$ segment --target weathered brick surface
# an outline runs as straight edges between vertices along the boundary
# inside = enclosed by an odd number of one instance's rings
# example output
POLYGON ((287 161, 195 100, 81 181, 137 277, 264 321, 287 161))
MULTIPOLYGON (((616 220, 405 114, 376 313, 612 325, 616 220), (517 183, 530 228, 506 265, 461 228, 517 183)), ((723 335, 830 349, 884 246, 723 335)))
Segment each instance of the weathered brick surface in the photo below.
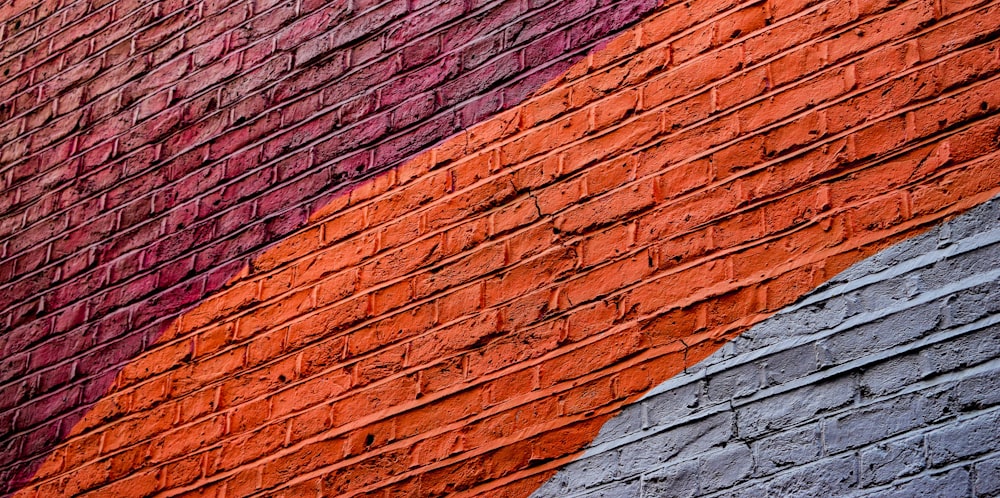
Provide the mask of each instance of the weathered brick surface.
MULTIPOLYGON (((4 164, 2 306, 8 330, 0 341, 0 419, 4 481, 26 480, 23 496, 63 494, 348 495, 476 494, 527 496, 584 447, 617 411, 852 264, 994 196, 1000 188, 1000 64, 996 2, 800 2, 700 0, 662 3, 636 27, 601 40, 655 7, 645 2, 353 3, 287 2, 116 3, 2 5, 4 18, 26 17, 18 28, 4 27, 2 58, 19 64, 0 91, 4 164), (453 132, 453 138, 404 160, 453 132)), ((697 420, 700 448, 711 448, 742 430, 761 434, 855 402, 836 383, 798 387, 826 394, 771 402, 774 418, 751 421, 721 411, 697 420)), ((713 383, 711 401, 744 395, 771 381, 749 367, 713 383)), ((708 471, 717 489, 730 489, 746 477, 739 448, 730 448, 708 471)), ((816 493, 835 492, 852 481, 802 482, 808 465, 781 477, 816 493)), ((831 338, 816 360, 824 370, 858 351, 831 338)), ((681 391, 666 409, 683 417, 698 411, 700 392, 681 391)), ((697 478, 700 466, 664 467, 655 482, 697 478)), ((892 294, 872 293, 872 302, 848 299, 844 307, 891 309, 892 294)), ((790 354, 774 378, 808 376, 790 354)), ((595 485, 616 468, 607 455, 586 478, 595 485)), ((947 319, 960 324, 976 307, 956 303, 947 319)), ((683 441, 667 438, 673 456, 691 457, 683 441)), ((618 434, 632 434, 638 421, 611 422, 618 434)), ((855 460, 837 455, 829 465, 855 469, 855 460)), ((795 462, 809 456, 775 440, 795 462)), ((871 392, 888 388, 872 373, 871 392)), ((938 484, 960 474, 926 475, 938 484)))
POLYGON ((992 496, 995 492, 996 428, 1000 420, 1000 397, 996 388, 1000 375, 1000 269, 1000 200, 994 200, 928 233, 907 241, 847 270, 801 303, 752 328, 691 371, 678 375, 617 416, 613 424, 606 425, 585 456, 567 466, 532 496, 950 496, 992 496), (756 385, 713 398, 713 384, 730 384, 733 376, 756 385), (706 439, 706 421, 729 420, 720 437, 706 439), (678 400, 686 400, 689 411, 677 413, 678 400), (606 469, 595 473, 594 464, 606 469))
POLYGON ((584 55, 588 49, 650 11, 655 3, 645 0, 542 2, 439 2, 193 1, 15 1, 2 5, 0 42, 0 263, 0 353, 8 359, 2 373, 3 411, 26 408, 14 424, 0 424, 0 446, 13 448, 0 456, 0 475, 10 476, 10 465, 42 456, 79 420, 78 408, 96 401, 122 366, 157 340, 165 326, 180 312, 221 288, 260 249, 305 225, 308 215, 335 199, 346 200, 357 180, 381 173, 428 145, 515 104, 584 55))

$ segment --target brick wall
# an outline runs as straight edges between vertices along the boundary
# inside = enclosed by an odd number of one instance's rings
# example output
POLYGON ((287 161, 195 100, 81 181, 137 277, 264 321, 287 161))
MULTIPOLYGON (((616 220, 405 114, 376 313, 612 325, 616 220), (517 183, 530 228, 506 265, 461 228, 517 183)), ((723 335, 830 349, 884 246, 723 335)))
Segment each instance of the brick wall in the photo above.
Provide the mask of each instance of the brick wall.
POLYGON ((346 198, 352 185, 399 164, 403 158, 501 109, 509 108, 585 54, 590 47, 650 10, 654 3, 639 1, 560 1, 558 9, 544 2, 453 2, 187 1, 12 1, 0 5, 0 144, 0 328, 0 483, 4 484, 29 470, 68 434, 90 404, 104 394, 124 364, 152 345, 178 313, 213 293, 248 265, 251 256, 306 224, 308 215, 333 200, 346 198))
POLYGON ((997 480, 1000 446, 995 437, 1000 374, 1000 311, 998 306, 1000 255, 1000 201, 995 200, 931 232, 907 241, 838 275, 819 291, 741 335, 711 357, 654 389, 607 424, 585 456, 570 464, 533 496, 547 496, 995 496, 1000 490, 997 480))
POLYGON ((991 198, 999 191, 1000 4, 983 1, 761 1, 478 3, 164 2, 136 5, 119 2, 4 3, 0 94, 3 230, 0 404, 0 473, 20 495, 96 494, 245 496, 472 494, 526 497, 581 453, 614 414, 851 265, 991 198))

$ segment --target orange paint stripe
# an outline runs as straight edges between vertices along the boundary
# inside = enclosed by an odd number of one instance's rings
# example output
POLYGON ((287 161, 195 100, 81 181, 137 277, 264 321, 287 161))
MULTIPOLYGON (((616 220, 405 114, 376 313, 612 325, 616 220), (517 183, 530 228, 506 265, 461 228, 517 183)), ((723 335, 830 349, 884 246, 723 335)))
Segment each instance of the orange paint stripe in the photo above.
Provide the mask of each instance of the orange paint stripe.
MULTIPOLYGON (((229 497, 288 484, 291 494, 314 491, 343 496, 453 493, 525 496, 586 446, 609 417, 649 389, 713 353, 726 341, 786 306, 847 266, 1000 193, 1000 158, 994 138, 1000 131, 1000 81, 989 44, 948 54, 928 34, 920 64, 898 60, 897 81, 937 81, 975 60, 984 68, 979 82, 940 96, 891 91, 890 80, 860 71, 864 64, 890 60, 876 50, 849 64, 830 65, 810 79, 760 99, 722 91, 752 87, 759 75, 752 69, 730 76, 726 57, 740 62, 743 51, 719 42, 716 52, 686 61, 674 59, 662 77, 657 75, 672 52, 659 44, 633 56, 650 32, 663 29, 666 14, 652 18, 592 59, 630 57, 628 64, 594 72, 568 85, 553 83, 546 93, 339 197, 306 229, 270 250, 228 288, 178 320, 155 348, 122 370, 115 389, 86 416, 36 475, 37 485, 20 494, 87 491, 109 496, 109 487, 152 480, 163 493, 226 488, 229 497), (708 94, 694 91, 715 78, 723 78, 708 94), (874 96, 887 105, 861 114, 874 96), (611 96, 589 92, 607 82, 611 96)), ((753 12, 739 11, 747 30, 757 29, 753 12)), ((566 78, 587 73, 587 65, 570 70, 566 78)))

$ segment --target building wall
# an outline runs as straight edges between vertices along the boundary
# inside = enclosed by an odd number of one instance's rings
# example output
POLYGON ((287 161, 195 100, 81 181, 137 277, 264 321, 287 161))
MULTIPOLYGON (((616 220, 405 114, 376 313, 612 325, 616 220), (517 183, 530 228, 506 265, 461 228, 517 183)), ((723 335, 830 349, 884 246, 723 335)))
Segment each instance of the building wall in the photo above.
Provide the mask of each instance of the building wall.
POLYGON ((382 174, 425 147, 518 102, 581 58, 597 43, 654 8, 652 2, 631 1, 535 3, 500 1, 391 2, 291 0, 259 1, 10 0, 0 6, 0 172, 0 328, 0 487, 35 469, 114 383, 116 374, 141 352, 150 350, 180 313, 215 293, 247 267, 263 248, 306 226, 310 213, 346 197, 360 179, 382 174))
POLYGON ((0 482, 19 495, 395 496, 617 494, 679 492, 826 495, 832 491, 967 490, 989 496, 994 443, 982 437, 992 418, 995 328, 992 324, 994 203, 947 225, 941 224, 1000 193, 1000 16, 996 2, 935 0, 798 2, 693 0, 686 2, 330 2, 17 2, 2 4, 0 114, 2 205, 0 424, 0 482), (940 438, 967 442, 942 455, 940 438))
POLYGON ((997 471, 1000 457, 996 436, 1000 399, 1000 318, 998 301, 1000 268, 1000 201, 994 200, 930 232, 910 239, 846 270, 807 297, 742 334, 704 361, 651 390, 641 401, 627 407, 604 427, 584 456, 566 466, 532 496, 902 496, 995 496, 1000 490, 997 471))

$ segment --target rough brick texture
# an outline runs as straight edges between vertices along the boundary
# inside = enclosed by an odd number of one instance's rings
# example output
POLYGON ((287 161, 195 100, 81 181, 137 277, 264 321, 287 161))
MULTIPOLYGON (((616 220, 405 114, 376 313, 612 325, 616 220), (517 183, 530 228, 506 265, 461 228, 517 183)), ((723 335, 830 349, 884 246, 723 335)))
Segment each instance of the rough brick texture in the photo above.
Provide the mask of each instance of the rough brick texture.
POLYGON ((1000 200, 995 200, 929 233, 909 240, 846 271, 800 303, 759 324, 692 369, 662 384, 607 424, 585 456, 567 467, 532 496, 850 496, 996 496, 995 472, 1000 444, 995 435, 1000 416, 1000 271, 1000 200))
MULTIPOLYGON (((861 259, 987 200, 1000 190, 1000 3, 984 1, 822 1, 557 2, 326 4, 304 0, 297 3, 36 4, 3 4, 3 57, 14 78, 0 88, 4 171, 3 335, 0 385, 1 471, 22 496, 82 495, 333 496, 458 495, 527 496, 584 448, 617 411, 861 259), (636 26, 596 43, 652 9, 636 26)), ((715 465, 721 482, 743 462, 735 445, 715 465)), ((722 412, 703 427, 706 438, 728 427, 722 412)), ((592 466, 595 484, 614 467, 592 466)), ((739 372, 730 381, 734 390, 747 389, 739 372)), ((854 466, 849 454, 831 465, 854 466)))
POLYGON ((216 291, 248 264, 250 255, 305 225, 309 214, 334 199, 346 199, 356 180, 383 172, 423 148, 516 103, 584 55, 588 49, 653 9, 648 0, 542 2, 494 1, 390 2, 292 0, 188 1, 76 0, 9 0, 0 6, 0 189, 0 381, 0 493, 11 478, 11 465, 44 456, 79 420, 81 409, 102 395, 125 363, 154 343, 176 314, 216 291))

